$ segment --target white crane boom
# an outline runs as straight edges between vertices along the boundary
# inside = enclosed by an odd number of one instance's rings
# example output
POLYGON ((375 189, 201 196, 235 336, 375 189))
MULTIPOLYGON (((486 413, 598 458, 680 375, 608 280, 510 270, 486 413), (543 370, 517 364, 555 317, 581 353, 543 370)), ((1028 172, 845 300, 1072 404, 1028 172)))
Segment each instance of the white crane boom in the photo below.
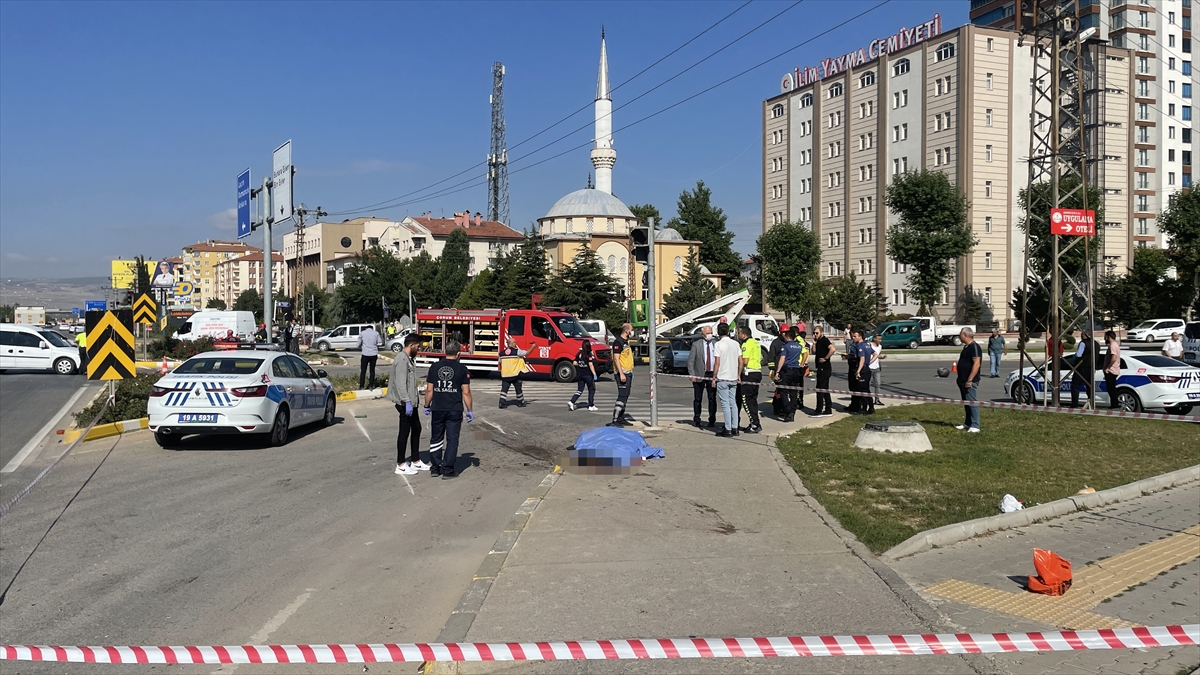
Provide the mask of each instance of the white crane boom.
POLYGON ((658 336, 662 337, 664 333, 680 326, 694 322, 712 312, 718 310, 727 305, 731 305, 724 314, 718 316, 718 320, 723 316, 727 322, 732 326, 735 318, 739 315, 749 298, 749 290, 743 290, 727 295, 672 319, 658 324, 657 331, 658 336))

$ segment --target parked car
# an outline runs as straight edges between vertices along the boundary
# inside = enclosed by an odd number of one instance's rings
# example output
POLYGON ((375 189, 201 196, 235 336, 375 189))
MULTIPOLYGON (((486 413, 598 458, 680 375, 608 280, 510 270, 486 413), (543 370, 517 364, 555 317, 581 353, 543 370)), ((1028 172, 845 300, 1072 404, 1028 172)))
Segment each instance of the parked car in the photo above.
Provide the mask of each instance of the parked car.
POLYGON ((412 327, 400 330, 392 337, 385 341, 385 348, 393 352, 399 352, 403 350, 405 338, 416 330, 412 327))
POLYGON ((1200 322, 1188 322, 1183 332, 1184 353, 1182 357, 1185 362, 1194 365, 1200 365, 1200 322))
POLYGON ((56 331, 24 325, 0 323, 0 372, 10 369, 50 370, 58 374, 69 375, 76 373, 81 366, 77 345, 56 331))
MULTIPOLYGON (((1118 377, 1116 395, 1119 408, 1131 412, 1140 412, 1146 408, 1162 409, 1171 414, 1187 415, 1200 401, 1200 369, 1160 355, 1124 352, 1120 362, 1121 373, 1118 377)), ((1029 366, 1024 369, 1019 382, 1016 369, 1009 374, 1004 384, 1005 393, 1018 403, 1042 402, 1046 400, 1045 369, 1029 366)), ((1062 357, 1060 393, 1060 400, 1070 397, 1071 367, 1075 362, 1074 354, 1062 357)), ((1097 370, 1094 376, 1097 390, 1095 398, 1097 407, 1108 407, 1112 392, 1107 391, 1102 370, 1097 370)))
POLYGON ((1153 342, 1167 340, 1173 332, 1184 333, 1185 323, 1182 319, 1153 319, 1141 323, 1128 331, 1126 340, 1133 341, 1153 342))
POLYGON ((362 329, 374 325, 367 323, 359 324, 346 324, 338 326, 313 341, 313 349, 320 351, 329 351, 341 349, 355 349, 358 345, 358 339, 362 329))
POLYGON ((699 336, 690 334, 670 338, 668 345, 661 345, 658 349, 658 365, 659 371, 664 373, 683 372, 687 371, 688 360, 693 342, 698 339, 703 339, 699 336))
POLYGON ((329 426, 335 422, 336 398, 333 387, 323 370, 315 371, 297 356, 287 353, 259 351, 214 351, 193 356, 152 386, 147 405, 149 427, 161 447, 174 448, 182 437, 195 434, 267 434, 270 445, 279 446, 286 444, 291 429, 314 422, 329 426))
POLYGON ((887 348, 906 348, 915 349, 920 345, 922 332, 921 322, 914 320, 901 320, 883 323, 868 334, 866 338, 871 339, 876 335, 882 336, 882 347, 887 348))

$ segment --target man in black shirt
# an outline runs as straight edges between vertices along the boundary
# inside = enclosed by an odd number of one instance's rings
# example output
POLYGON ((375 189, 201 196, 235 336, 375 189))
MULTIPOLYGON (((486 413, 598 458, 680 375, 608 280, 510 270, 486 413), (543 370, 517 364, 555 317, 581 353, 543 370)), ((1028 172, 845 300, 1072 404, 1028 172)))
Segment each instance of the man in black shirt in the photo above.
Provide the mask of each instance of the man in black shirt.
POLYGON ((459 360, 460 344, 454 340, 448 340, 445 347, 445 357, 428 369, 424 414, 432 416, 430 440, 431 475, 450 479, 458 476, 455 467, 457 458, 460 432, 465 410, 465 418, 468 423, 473 422, 472 401, 469 383, 469 371, 459 360))
MULTIPOLYGON (((814 334, 815 342, 812 357, 816 365, 817 389, 828 389, 832 370, 832 356, 836 353, 836 349, 832 343, 825 334, 823 327, 818 325, 814 327, 814 334)), ((831 400, 830 394, 818 392, 816 396, 816 408, 812 417, 827 417, 832 415, 831 400)))
MULTIPOLYGON (((982 354, 980 346, 974 339, 974 330, 965 327, 960 333, 960 338, 964 345, 957 364, 958 377, 957 382, 962 398, 966 401, 978 401, 978 387, 981 377, 981 370, 982 354)), ((963 425, 957 425, 956 429, 976 433, 980 432, 980 415, 979 406, 964 404, 965 419, 963 425)))

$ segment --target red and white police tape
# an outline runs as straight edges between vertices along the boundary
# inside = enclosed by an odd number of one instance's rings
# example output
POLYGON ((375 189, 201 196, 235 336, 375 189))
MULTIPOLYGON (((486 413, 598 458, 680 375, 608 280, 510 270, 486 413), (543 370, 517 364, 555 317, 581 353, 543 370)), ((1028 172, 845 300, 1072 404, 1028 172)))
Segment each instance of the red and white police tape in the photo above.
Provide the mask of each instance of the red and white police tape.
MULTIPOLYGON (((1200 418, 1189 416, 1160 413, 1134 412, 1117 409, 1109 409, 1101 408, 1093 410, 1083 408, 1057 407, 1042 405, 987 401, 972 401, 930 396, 904 395, 881 392, 877 394, 835 389, 824 389, 776 384, 772 383, 775 389, 795 389, 803 393, 820 393, 888 399, 977 406, 983 408, 990 408, 1088 416, 1112 417, 1200 423, 1200 418)), ((668 377, 694 379, 686 375, 667 373, 658 373, 656 377, 668 377)), ((755 383, 761 387, 772 382, 764 379, 761 383, 755 383)), ((742 380, 740 384, 749 383, 742 380)))
POLYGON ((592 660, 924 655, 947 654, 1068 651, 1166 647, 1200 644, 1200 624, 1140 628, 1016 633, 926 634, 732 638, 706 638, 498 643, 341 644, 307 645, 208 646, 105 646, 81 647, 10 645, 0 647, 0 660, 104 663, 117 664, 229 664, 344 663, 458 661, 592 660))

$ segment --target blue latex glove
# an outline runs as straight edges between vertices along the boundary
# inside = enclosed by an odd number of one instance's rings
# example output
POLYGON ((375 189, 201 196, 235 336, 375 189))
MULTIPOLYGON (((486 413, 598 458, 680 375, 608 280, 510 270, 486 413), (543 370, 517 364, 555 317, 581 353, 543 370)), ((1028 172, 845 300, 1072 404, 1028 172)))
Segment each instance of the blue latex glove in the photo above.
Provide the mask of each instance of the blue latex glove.
POLYGON ((405 415, 410 417, 413 413, 414 409, 412 402, 405 402, 405 415))
POLYGON ((473 412, 469 410, 465 412, 465 418, 468 423, 472 422, 474 418, 473 412))
POLYGON ((431 410, 429 407, 425 407, 424 409, 423 407, 423 414, 427 416, 431 415, 431 410))

